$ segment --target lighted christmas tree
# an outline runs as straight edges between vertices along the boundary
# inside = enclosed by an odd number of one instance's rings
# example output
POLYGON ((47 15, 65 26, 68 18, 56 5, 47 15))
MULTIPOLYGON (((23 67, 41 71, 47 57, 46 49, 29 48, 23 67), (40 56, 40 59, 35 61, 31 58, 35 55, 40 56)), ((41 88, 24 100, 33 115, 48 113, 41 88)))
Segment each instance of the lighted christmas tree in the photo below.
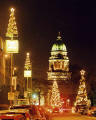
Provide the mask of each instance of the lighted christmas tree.
POLYGON ((80 71, 81 75, 80 83, 79 87, 76 99, 75 106, 79 106, 80 109, 80 106, 86 106, 87 107, 88 105, 88 101, 86 88, 85 79, 85 71, 83 70, 80 71))
POLYGON ((30 59, 30 55, 31 54, 27 53, 25 63, 24 69, 27 70, 31 70, 31 64, 30 59))
POLYGON ((13 8, 9 9, 11 10, 10 19, 9 17, 9 22, 7 30, 6 37, 13 38, 14 37, 18 37, 18 33, 15 19, 14 13, 15 9, 13 8))
POLYGON ((56 80, 54 80, 52 90, 51 102, 51 106, 54 107, 60 107, 61 106, 60 95, 58 87, 56 80))

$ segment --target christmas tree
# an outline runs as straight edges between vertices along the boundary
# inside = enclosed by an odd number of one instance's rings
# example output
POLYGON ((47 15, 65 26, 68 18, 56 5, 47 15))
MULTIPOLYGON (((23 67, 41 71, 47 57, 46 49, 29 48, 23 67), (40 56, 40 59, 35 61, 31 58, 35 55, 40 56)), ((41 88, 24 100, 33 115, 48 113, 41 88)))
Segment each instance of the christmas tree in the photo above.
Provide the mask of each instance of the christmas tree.
POLYGON ((27 53, 25 63, 24 69, 27 70, 31 70, 31 64, 30 59, 30 55, 31 54, 27 53))
POLYGON ((87 93, 86 89, 85 78, 85 71, 83 70, 80 71, 81 75, 80 83, 79 87, 76 99, 75 106, 79 106, 80 109, 80 106, 86 106, 87 108, 88 102, 87 93))
POLYGON ((14 37, 18 37, 18 33, 15 19, 14 13, 15 9, 13 8, 11 8, 11 12, 9 20, 9 22, 7 30, 6 37, 13 38, 14 37))
POLYGON ((58 88, 58 86, 56 80, 54 80, 52 90, 51 102, 51 106, 54 107, 60 107, 61 106, 60 95, 58 88))

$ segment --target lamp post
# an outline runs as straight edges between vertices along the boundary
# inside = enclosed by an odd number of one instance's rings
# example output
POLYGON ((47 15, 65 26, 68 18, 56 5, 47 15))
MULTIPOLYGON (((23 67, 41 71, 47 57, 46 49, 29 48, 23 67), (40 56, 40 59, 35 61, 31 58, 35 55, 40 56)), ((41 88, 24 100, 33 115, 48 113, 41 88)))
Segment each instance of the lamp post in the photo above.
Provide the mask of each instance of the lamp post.
POLYGON ((10 56, 8 54, 4 54, 3 59, 4 72, 4 86, 6 83, 6 59, 10 56))
POLYGON ((17 77, 15 75, 15 71, 18 69, 15 67, 13 67, 13 72, 12 81, 12 85, 14 88, 15 91, 16 89, 17 77))

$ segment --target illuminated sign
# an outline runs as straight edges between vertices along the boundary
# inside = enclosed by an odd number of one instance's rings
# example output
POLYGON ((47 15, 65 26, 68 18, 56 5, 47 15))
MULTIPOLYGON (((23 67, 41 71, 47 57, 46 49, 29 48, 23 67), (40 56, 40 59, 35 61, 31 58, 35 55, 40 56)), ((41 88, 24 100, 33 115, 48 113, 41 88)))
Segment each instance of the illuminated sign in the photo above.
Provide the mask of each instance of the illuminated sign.
POLYGON ((31 70, 24 70, 24 77, 31 77, 32 75, 31 70))
POLYGON ((19 51, 19 44, 18 40, 6 40, 6 52, 9 53, 18 53, 19 51))

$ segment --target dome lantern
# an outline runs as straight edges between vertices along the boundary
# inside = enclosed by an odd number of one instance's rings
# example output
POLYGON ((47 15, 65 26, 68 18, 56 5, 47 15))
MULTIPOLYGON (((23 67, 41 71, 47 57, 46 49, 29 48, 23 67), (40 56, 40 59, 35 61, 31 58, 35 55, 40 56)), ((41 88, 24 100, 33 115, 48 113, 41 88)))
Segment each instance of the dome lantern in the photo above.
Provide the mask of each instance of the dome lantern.
POLYGON ((63 52, 67 51, 66 47, 62 40, 62 37, 60 35, 60 31, 59 34, 58 34, 56 42, 53 44, 51 51, 54 51, 52 52, 57 51, 65 51, 63 52))
POLYGON ((58 32, 57 40, 62 40, 61 35, 60 37, 60 32, 58 32))

